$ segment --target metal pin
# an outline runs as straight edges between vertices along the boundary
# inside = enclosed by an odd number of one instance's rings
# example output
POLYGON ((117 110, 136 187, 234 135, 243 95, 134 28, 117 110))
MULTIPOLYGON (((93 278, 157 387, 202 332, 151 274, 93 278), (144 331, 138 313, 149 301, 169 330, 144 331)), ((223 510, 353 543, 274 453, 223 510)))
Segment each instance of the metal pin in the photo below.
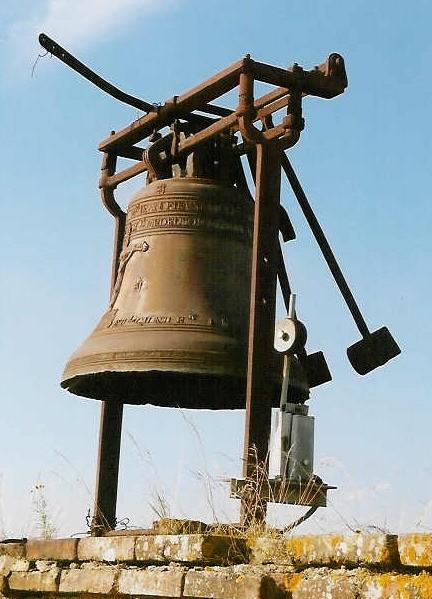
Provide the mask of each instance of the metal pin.
POLYGON ((296 294, 291 293, 290 296, 289 301, 288 316, 289 318, 294 320, 296 318, 295 314, 295 310, 296 294))

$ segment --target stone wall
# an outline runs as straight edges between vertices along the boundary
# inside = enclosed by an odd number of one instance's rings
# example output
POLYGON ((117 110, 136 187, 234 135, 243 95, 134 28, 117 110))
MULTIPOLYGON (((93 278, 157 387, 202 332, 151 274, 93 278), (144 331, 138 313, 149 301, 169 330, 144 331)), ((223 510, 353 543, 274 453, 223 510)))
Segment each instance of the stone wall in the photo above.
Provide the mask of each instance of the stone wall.
POLYGON ((399 535, 367 534, 278 537, 270 535, 245 538, 232 534, 199 533, 191 534, 159 534, 155 533, 96 537, 0 543, 0 597, 9 599, 91 599, 116 598, 234 599, 432 599, 432 534, 399 535))

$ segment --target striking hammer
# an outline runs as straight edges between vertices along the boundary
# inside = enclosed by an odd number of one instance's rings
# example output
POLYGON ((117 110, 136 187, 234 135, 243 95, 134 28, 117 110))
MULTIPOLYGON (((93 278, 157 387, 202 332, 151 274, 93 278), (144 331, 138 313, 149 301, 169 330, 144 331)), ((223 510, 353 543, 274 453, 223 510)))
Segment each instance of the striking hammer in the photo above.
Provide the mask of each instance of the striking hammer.
POLYGON ((383 327, 373 332, 370 332, 343 274, 338 264, 331 248, 295 173, 291 164, 285 152, 281 152, 281 164, 303 213, 326 261, 337 285, 348 307, 361 335, 362 339, 349 347, 347 351, 348 359, 355 370, 362 375, 366 374, 397 356, 401 351, 387 327, 383 327))

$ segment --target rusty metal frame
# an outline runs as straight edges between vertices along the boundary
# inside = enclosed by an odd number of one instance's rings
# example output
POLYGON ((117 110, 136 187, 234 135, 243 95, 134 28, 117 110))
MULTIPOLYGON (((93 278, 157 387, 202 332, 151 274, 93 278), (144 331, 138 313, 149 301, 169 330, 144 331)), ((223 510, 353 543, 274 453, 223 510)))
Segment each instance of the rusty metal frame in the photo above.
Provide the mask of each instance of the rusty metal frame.
MULTIPOLYGON (((99 185, 104 206, 115 217, 115 234, 111 286, 113 292, 124 234, 126 216, 114 198, 114 190, 120 184, 150 169, 154 160, 163 168, 163 162, 155 143, 151 153, 136 145, 147 138, 151 142, 161 134, 155 133, 168 127, 172 129, 171 161, 181 161, 198 146, 221 134, 240 132, 243 142, 237 146, 237 155, 248 154, 256 185, 252 264, 244 453, 244 478, 251 477, 258 468, 266 469, 271 412, 270 392, 266 380, 266 369, 272 354, 276 296, 276 281, 278 274, 285 296, 290 293, 277 233, 281 230, 285 241, 294 235, 288 217, 280 206, 280 180, 283 151, 297 143, 304 125, 302 117, 302 98, 308 95, 329 99, 341 94, 347 86, 343 57, 332 53, 325 62, 307 72, 296 64, 286 69, 255 61, 248 55, 180 96, 175 96, 161 105, 155 105, 125 93, 100 77, 46 35, 41 33, 39 40, 42 46, 108 94, 147 113, 120 131, 113 133, 98 145, 103 157, 99 185), (236 87, 239 87, 239 102, 235 111, 211 103, 236 87), (254 98, 254 81, 275 85, 275 89, 259 98, 254 98), (285 107, 288 111, 281 123, 274 126, 270 115, 285 107), (117 157, 135 160, 136 164, 117 172, 117 157), (176 134, 182 121, 188 122, 190 135, 182 138, 176 134), (260 130, 256 126, 257 121, 263 123, 260 130)), ((95 507, 91 530, 93 535, 104 534, 115 527, 123 405, 102 402, 95 507)), ((259 506, 242 494, 242 523, 265 518, 266 502, 259 506)))
MULTIPOLYGON (((224 135, 234 142, 234 134, 240 132, 244 143, 235 146, 238 164, 235 184, 248 193, 248 188, 240 161, 240 155, 247 154, 256 188, 252 268, 244 459, 244 482, 261 468, 267 469, 267 452, 271 405, 265 378, 265 367, 272 353, 276 286, 278 275, 285 303, 289 301, 290 287, 278 238, 279 230, 285 241, 295 237, 289 218, 279 203, 281 166, 284 171, 307 221, 363 339, 346 350, 351 363, 358 373, 365 374, 399 354, 400 349, 386 327, 371 333, 348 286, 325 236, 284 151, 296 143, 304 126, 302 115, 302 98, 308 95, 329 99, 341 94, 347 86, 343 57, 332 53, 325 62, 307 72, 297 65, 284 69, 252 60, 249 55, 185 93, 167 100, 163 105, 152 104, 124 92, 98 75, 44 33, 38 38, 43 47, 88 80, 113 97, 147 113, 119 132, 114 132, 98 146, 103 155, 100 183, 103 204, 115 218, 115 235, 111 290, 112 297, 124 233, 126 216, 114 199, 114 190, 119 184, 148 170, 151 177, 168 176, 172 163, 184 164, 186 156, 196 148, 218 135, 224 135), (238 86, 240 102, 234 111, 211 102, 238 86), (277 87, 258 99, 253 98, 255 80, 277 87), (135 160, 135 164, 116 173, 117 157, 135 160), (272 115, 284 107, 288 111, 281 123, 273 125, 272 115), (151 145, 145 150, 136 144, 147 138, 151 145), (171 126, 171 133, 162 137, 159 131, 171 126), (259 129, 254 124, 260 121, 263 127, 259 129)), ((92 534, 101 534, 115 527, 115 518, 123 406, 102 403, 95 512, 92 525, 92 534)), ((276 489, 268 488, 260 499, 265 503, 253 507, 247 494, 241 493, 243 523, 265 517, 266 502, 276 489)), ((305 350, 298 354, 300 361, 308 362, 305 350)), ((324 502, 327 485, 321 493, 320 506, 324 502)), ((325 373, 315 381, 330 380, 325 373)))
MULTIPOLYGON (((251 287, 246 394, 246 405, 243 462, 243 475, 245 479, 256 478, 256 473, 267 470, 268 448, 271 420, 271 391, 268 379, 268 371, 273 351, 275 309, 276 305, 276 284, 278 265, 278 247, 280 188, 280 148, 274 143, 258 143, 257 148, 256 179, 256 189, 252 254, 251 287)), ((263 520, 265 516, 266 504, 261 502, 257 504, 253 496, 243 495, 241 505, 241 520, 244 525, 255 520, 263 520)))
POLYGON ((264 143, 278 139, 282 150, 291 146, 293 130, 302 129, 288 116, 278 125, 260 131, 252 125, 286 106, 288 115, 296 113, 301 106, 301 97, 312 95, 329 99, 341 94, 347 86, 347 81, 343 59, 339 54, 331 54, 325 62, 309 71, 304 70, 296 64, 286 70, 252 60, 249 55, 180 96, 175 96, 134 121, 124 129, 113 133, 99 144, 100 151, 139 161, 138 163, 108 177, 104 182, 105 186, 112 188, 146 171, 148 166, 142 160, 143 149, 135 145, 152 135, 155 131, 170 126, 177 118, 190 121, 192 116, 202 120, 196 124, 199 130, 193 135, 179 142, 176 151, 176 157, 179 159, 216 135, 229 131, 233 133, 239 131, 247 142, 241 146, 240 153, 246 153, 248 144, 264 143), (208 103, 236 87, 240 87, 240 100, 236 111, 213 105, 208 103), (270 92, 251 102, 255 80, 279 86, 270 92), (208 111, 222 116, 218 119, 209 119, 192 111, 208 111))
MULTIPOLYGON (((331 55, 327 61, 311 71, 305 71, 296 65, 286 70, 254 61, 248 56, 184 94, 174 98, 135 121, 130 125, 100 143, 99 148, 104 154, 100 186, 104 203, 116 219, 115 248, 113 262, 113 281, 115 276, 124 228, 124 214, 114 200, 113 191, 118 185, 149 169, 149 163, 143 155, 143 149, 134 145, 181 118, 187 120, 193 110, 202 110, 221 116, 216 120, 202 120, 195 133, 173 145, 175 161, 186 155, 199 145, 224 132, 240 132, 243 142, 237 151, 241 154, 256 149, 255 174, 256 189, 252 262, 251 290, 243 465, 243 476, 247 479, 260 469, 266 470, 271 416, 271 399, 266 377, 267 365, 271 356, 273 345, 277 275, 285 280, 278 237, 280 225, 280 184, 282 151, 297 143, 304 125, 301 112, 302 98, 308 94, 330 98, 342 93, 347 84, 343 61, 339 55, 331 55), (235 111, 208 104, 213 100, 238 86, 239 100, 235 111), (257 99, 253 98, 255 80, 273 84, 279 87, 257 99), (116 156, 138 160, 137 164, 116 173, 116 156), (286 107, 288 115, 275 127, 270 119, 273 113, 286 107), (262 122, 262 130, 255 127, 256 122, 262 122)), ((114 528, 118 477, 118 460, 120 451, 121 415, 110 413, 109 405, 103 404, 101 415, 98 478, 92 533, 96 534, 114 528), (109 436, 115 448, 113 456, 112 447, 103 442, 109 436)), ((243 494, 241 498, 241 518, 243 524, 265 518, 266 503, 243 494)))

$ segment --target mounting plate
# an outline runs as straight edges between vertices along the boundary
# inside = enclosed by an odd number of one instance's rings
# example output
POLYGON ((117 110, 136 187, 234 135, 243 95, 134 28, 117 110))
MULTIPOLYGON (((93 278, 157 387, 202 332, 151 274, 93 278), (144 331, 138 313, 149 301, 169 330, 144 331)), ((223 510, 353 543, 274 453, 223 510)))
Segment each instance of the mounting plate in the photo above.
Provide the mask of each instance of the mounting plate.
POLYGON ((301 481, 279 477, 265 481, 245 479, 231 479, 230 498, 240 499, 252 492, 263 502, 297 505, 316 507, 326 507, 327 503, 327 491, 338 487, 327 485, 318 475, 314 475, 308 479, 301 481))

